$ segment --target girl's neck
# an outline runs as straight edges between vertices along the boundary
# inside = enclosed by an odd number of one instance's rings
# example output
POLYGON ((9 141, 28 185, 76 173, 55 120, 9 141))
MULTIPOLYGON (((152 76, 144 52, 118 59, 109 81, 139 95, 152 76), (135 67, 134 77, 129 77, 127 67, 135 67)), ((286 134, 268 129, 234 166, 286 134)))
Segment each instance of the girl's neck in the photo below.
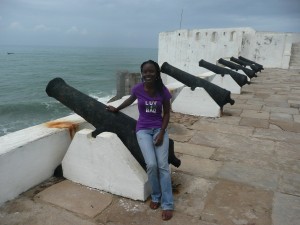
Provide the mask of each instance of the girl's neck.
POLYGON ((156 89, 154 84, 148 83, 144 83, 144 91, 151 97, 155 97, 156 95, 156 89))
POLYGON ((155 84, 153 83, 144 83, 144 87, 149 90, 154 90, 155 88, 155 84))

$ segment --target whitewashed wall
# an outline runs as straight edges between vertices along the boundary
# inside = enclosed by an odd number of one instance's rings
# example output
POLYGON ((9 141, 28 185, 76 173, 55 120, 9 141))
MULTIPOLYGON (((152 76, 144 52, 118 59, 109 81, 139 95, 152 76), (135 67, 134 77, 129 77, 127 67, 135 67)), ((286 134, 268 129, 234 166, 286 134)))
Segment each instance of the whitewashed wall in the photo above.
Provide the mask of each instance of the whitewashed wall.
MULTIPOLYGON (((202 59, 209 62, 214 63, 221 57, 226 58, 239 55, 241 49, 244 33, 256 33, 252 28, 229 28, 227 29, 205 29, 183 30, 179 30, 171 32, 163 32, 159 34, 159 42, 158 63, 161 65, 164 61, 180 69, 197 76, 209 70, 199 66, 199 61, 202 59)), ((169 76, 163 76, 163 80, 168 83, 174 82, 175 80, 169 76)))
POLYGON ((289 66, 289 62, 291 54, 291 48, 294 38, 292 33, 284 33, 262 32, 256 32, 255 35, 250 35, 244 38, 244 45, 242 49, 241 55, 246 56, 250 59, 261 64, 266 68, 280 68, 287 69, 289 66))
MULTIPOLYGON (((53 175, 55 169, 61 162, 72 140, 70 132, 68 128, 50 128, 45 124, 39 124, 41 125, 34 126, 11 133, 0 137, 0 205, 8 200, 13 199, 23 192, 46 180, 53 175)), ((56 120, 67 122, 76 125, 77 129, 75 130, 80 130, 84 128, 93 128, 93 126, 75 114, 56 120)))
MULTIPOLYGON (((159 34, 159 41, 158 62, 161 66, 163 62, 167 62, 172 65, 180 69, 197 76, 202 73, 207 72, 205 68, 199 67, 198 63, 202 59, 209 62, 214 63, 220 58, 228 59, 233 56, 237 58, 240 55, 251 60, 253 60, 261 64, 266 68, 288 68, 291 52, 292 43, 300 42, 300 33, 285 33, 263 32, 257 32, 251 28, 245 27, 243 28, 209 29, 178 30, 170 32, 163 32, 159 34)), ((169 76, 163 74, 162 77, 167 84, 175 82, 175 80, 169 76)))

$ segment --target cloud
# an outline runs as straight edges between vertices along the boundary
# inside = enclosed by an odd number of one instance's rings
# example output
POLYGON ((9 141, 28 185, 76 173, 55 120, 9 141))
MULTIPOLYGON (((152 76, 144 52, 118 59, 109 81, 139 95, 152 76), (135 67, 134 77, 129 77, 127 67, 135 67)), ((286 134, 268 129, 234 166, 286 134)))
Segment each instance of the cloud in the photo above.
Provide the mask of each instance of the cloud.
POLYGON ((19 30, 23 29, 23 27, 20 22, 16 21, 15 21, 11 23, 10 22, 9 28, 13 30, 19 30))
POLYGON ((71 38, 75 43, 86 45, 87 43, 106 46, 122 45, 127 46, 157 47, 159 32, 173 31, 180 28, 187 29, 223 28, 236 27, 251 27, 258 31, 289 32, 300 32, 300 0, 252 0, 250 4, 240 0, 212 0, 208 1, 190 0, 113 0, 0 0, 0 16, 1 28, 0 43, 4 44, 8 43, 13 44, 12 40, 19 44, 29 40, 35 43, 42 35, 44 41, 49 43, 70 44, 71 38), (181 13, 183 9, 183 15, 181 21, 181 13))
POLYGON ((39 25, 34 26, 33 30, 36 31, 47 31, 51 30, 51 29, 43 24, 39 24, 39 25))
POLYGON ((88 33, 86 29, 80 29, 76 27, 78 26, 73 26, 67 30, 66 33, 69 34, 74 34, 87 35, 87 33, 88 33))

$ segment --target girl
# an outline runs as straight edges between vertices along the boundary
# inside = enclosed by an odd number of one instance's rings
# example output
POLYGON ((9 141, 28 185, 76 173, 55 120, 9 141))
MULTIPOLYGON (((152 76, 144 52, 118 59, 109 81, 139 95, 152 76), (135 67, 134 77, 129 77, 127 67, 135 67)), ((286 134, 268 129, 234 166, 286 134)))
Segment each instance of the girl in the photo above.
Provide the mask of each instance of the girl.
POLYGON ((166 129, 169 122, 171 105, 170 103, 171 95, 170 93, 163 83, 160 74, 160 66, 155 62, 150 60, 141 64, 142 83, 135 85, 132 89, 130 97, 124 101, 121 105, 116 108, 112 106, 107 106, 107 111, 116 112, 132 104, 138 98, 138 104, 139 116, 136 128, 136 136, 146 164, 148 177, 152 189, 150 207, 152 209, 157 209, 161 204, 162 212, 162 220, 168 220, 172 218, 174 206, 170 173, 169 168, 168 159, 169 137, 166 129))

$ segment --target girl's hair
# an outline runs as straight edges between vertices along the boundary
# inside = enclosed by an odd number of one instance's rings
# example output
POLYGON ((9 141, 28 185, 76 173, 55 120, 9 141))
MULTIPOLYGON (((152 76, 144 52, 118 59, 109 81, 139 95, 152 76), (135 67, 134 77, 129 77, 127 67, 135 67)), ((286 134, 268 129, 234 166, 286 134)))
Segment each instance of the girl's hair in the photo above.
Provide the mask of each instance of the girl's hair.
POLYGON ((161 74, 160 67, 157 62, 156 62, 152 60, 148 60, 148 61, 143 62, 140 67, 141 73, 142 73, 143 68, 145 64, 150 64, 154 65, 157 73, 157 77, 155 81, 155 86, 156 90, 160 93, 163 93, 163 89, 164 85, 162 80, 161 78, 161 74))

